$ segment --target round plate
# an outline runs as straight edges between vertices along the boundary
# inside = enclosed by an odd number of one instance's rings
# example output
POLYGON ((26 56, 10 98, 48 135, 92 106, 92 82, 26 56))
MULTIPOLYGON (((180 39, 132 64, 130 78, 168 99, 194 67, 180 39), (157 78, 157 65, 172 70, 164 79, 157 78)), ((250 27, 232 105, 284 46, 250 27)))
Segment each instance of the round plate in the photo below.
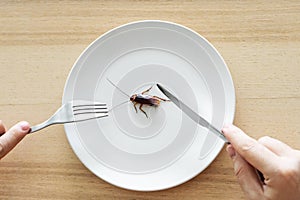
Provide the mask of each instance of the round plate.
POLYGON ((235 106, 234 86, 228 69, 223 59, 212 45, 205 39, 194 31, 180 25, 168 22, 158 21, 140 21, 124 25, 107 32, 96 40, 83 52, 74 65, 67 80, 63 97, 63 103, 71 100, 80 99, 106 103, 111 110, 106 118, 71 124, 65 124, 65 130, 69 141, 75 153, 86 167, 99 177, 112 184, 120 187, 133 190, 146 191, 160 190, 172 187, 191 179, 205 169, 215 158, 223 147, 224 142, 204 128, 196 124, 171 102, 162 100, 159 106, 155 107, 143 105, 144 114, 140 109, 140 104, 136 105, 137 110, 129 99, 132 94, 140 94, 150 88, 149 95, 167 99, 156 87, 156 83, 160 83, 180 99, 213 124, 217 128, 221 129, 224 123, 229 123, 233 121, 235 106))

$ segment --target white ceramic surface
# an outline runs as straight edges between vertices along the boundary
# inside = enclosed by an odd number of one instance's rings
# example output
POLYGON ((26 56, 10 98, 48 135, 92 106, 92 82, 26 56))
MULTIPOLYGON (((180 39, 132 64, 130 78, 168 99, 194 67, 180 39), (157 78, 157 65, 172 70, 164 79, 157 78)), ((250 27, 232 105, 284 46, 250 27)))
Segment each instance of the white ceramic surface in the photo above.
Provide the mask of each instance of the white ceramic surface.
POLYGON ((177 24, 161 21, 140 21, 124 25, 107 32, 96 40, 83 52, 74 65, 66 83, 63 98, 63 103, 73 99, 81 99, 107 103, 110 108, 117 106, 110 113, 108 118, 64 125, 67 137, 74 151, 83 164, 97 176, 114 185, 131 190, 148 191, 166 189, 182 183, 194 177, 206 168, 216 157, 224 145, 223 141, 196 124, 170 102, 162 102, 158 108, 143 106, 144 110, 148 113, 149 119, 141 112, 136 113, 131 102, 116 106, 130 99, 114 87, 107 79, 109 79, 129 95, 139 93, 152 86, 149 94, 166 98, 154 84, 160 83, 218 128, 221 129, 224 123, 228 123, 233 121, 235 106, 235 96, 233 83, 225 62, 213 46, 205 39, 194 31, 177 24))

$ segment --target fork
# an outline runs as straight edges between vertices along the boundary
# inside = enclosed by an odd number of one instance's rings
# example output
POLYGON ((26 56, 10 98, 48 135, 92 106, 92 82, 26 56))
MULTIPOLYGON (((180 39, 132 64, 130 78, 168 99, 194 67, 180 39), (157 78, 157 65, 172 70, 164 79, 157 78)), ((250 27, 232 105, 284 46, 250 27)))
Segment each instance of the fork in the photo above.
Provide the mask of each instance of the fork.
MULTIPOLYGON (((30 129, 28 133, 32 133, 38 131, 51 125, 78 122, 94 119, 105 117, 107 117, 109 112, 107 107, 105 103, 98 103, 90 101, 82 100, 74 100, 68 102, 64 104, 47 120, 37 125, 30 127, 30 129)), ((5 132, 1 134, 0 135, 1 137, 5 132)))
POLYGON ((64 104, 47 120, 37 125, 31 127, 29 133, 32 133, 38 131, 51 125, 78 122, 94 119, 106 117, 108 116, 108 109, 106 104, 104 103, 99 103, 90 101, 80 100, 74 100, 68 102, 64 104))

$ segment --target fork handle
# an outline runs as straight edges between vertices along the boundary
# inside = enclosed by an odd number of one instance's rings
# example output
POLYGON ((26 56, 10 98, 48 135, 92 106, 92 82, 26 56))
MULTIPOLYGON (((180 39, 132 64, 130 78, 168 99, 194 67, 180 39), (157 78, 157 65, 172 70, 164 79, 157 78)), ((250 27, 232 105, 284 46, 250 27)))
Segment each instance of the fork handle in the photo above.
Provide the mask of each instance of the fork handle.
POLYGON ((40 130, 44 128, 46 128, 46 127, 51 125, 51 124, 47 122, 49 121, 46 121, 44 122, 39 124, 31 127, 30 130, 29 134, 30 133, 32 133, 40 130))

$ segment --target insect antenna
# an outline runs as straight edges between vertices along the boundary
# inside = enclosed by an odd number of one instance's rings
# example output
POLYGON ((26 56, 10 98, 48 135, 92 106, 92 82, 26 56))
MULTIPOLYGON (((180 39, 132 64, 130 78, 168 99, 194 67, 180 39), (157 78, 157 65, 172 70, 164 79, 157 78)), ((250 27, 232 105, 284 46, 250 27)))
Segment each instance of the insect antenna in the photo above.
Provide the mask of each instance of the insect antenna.
POLYGON ((121 106, 122 105, 130 101, 127 101, 129 100, 126 101, 121 103, 115 106, 114 106, 107 111, 110 112, 114 109, 121 106))
POLYGON ((118 89, 121 93, 130 98, 130 96, 122 90, 110 80, 107 78, 106 78, 114 87, 118 89))

